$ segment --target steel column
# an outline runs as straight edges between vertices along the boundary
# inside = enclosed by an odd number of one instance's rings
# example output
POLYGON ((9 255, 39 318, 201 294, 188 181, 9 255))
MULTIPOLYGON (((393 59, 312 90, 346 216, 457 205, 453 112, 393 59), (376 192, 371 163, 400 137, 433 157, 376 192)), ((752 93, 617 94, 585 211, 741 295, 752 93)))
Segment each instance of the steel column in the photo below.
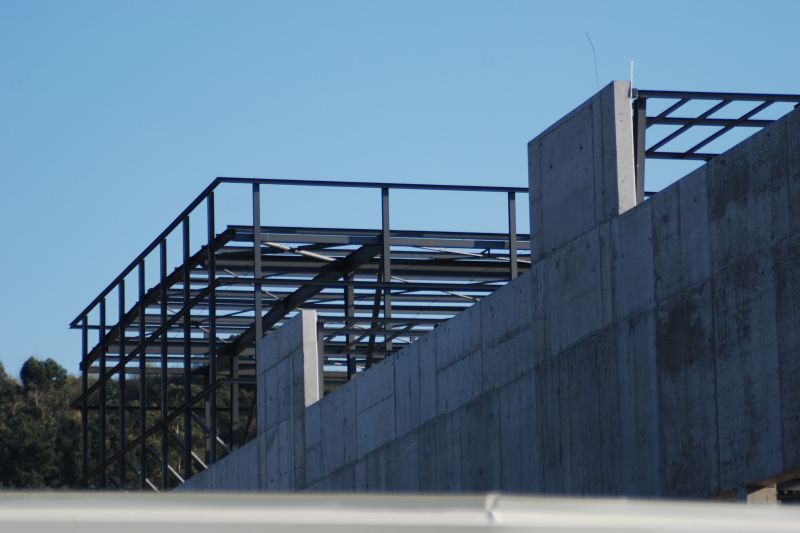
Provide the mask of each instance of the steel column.
MULTIPOLYGON (((119 346, 118 355, 121 361, 118 380, 119 390, 119 450, 125 450, 126 446, 126 407, 127 403, 125 357, 126 353, 125 342, 125 329, 122 325, 124 321, 125 313, 125 281, 123 278, 118 285, 118 304, 119 346)), ((118 464, 119 486, 120 490, 125 490, 126 482, 126 465, 124 460, 120 460, 118 464)))
POLYGON ((106 322, 106 298, 104 297, 100 300, 99 315, 99 332, 100 353, 99 360, 100 382, 99 394, 100 398, 99 410, 99 445, 100 456, 99 461, 102 466, 99 483, 100 489, 105 489, 107 477, 106 466, 106 407, 107 397, 105 373, 106 371, 106 351, 105 344, 106 322))
MULTIPOLYGON (((182 267, 183 279, 183 306, 185 310, 183 318, 183 344, 184 358, 183 363, 184 369, 183 398, 184 404, 191 399, 192 393, 191 389, 192 383, 192 369, 191 358, 192 354, 191 337, 191 312, 189 307, 191 287, 190 280, 191 271, 189 267, 190 251, 190 220, 187 216, 182 224, 183 263, 182 267)), ((187 410, 183 422, 183 461, 184 465, 183 472, 183 478, 187 479, 192 476, 192 441, 191 437, 192 429, 191 413, 187 410)))
MULTIPOLYGON (((210 289, 208 308, 209 323, 208 330, 209 351, 208 358, 209 386, 213 385, 217 379, 216 319, 216 289, 214 285, 216 277, 216 260, 214 246, 215 233, 214 204, 214 194, 212 190, 207 197, 207 223, 208 285, 210 289)), ((210 392, 209 404, 210 454, 209 464, 215 463, 217 459, 217 397, 216 386, 210 392)))
POLYGON ((634 155, 636 199, 637 204, 644 201, 645 181, 646 132, 647 125, 646 108, 646 97, 638 96, 633 104, 634 155))
MULTIPOLYGON (((168 362, 168 345, 167 330, 163 330, 160 338, 161 344, 160 377, 160 393, 161 399, 160 404, 161 408, 160 412, 161 420, 165 419, 168 413, 168 396, 167 392, 168 386, 167 368, 168 362)), ((162 328, 167 321, 167 289, 166 285, 167 269, 167 241, 166 238, 159 244, 160 256, 160 319, 162 328)), ((161 490, 166 490, 168 486, 168 431, 165 426, 161 432, 161 477, 160 486, 161 490)))
MULTIPOLYGON (((381 189, 382 209, 381 208, 382 219, 382 245, 381 268, 383 279, 386 283, 391 281, 391 243, 389 191, 388 186, 381 189)), ((391 288, 388 285, 383 292, 384 319, 390 319, 392 314, 391 288)), ((385 349, 387 353, 392 351, 392 344, 390 340, 385 340, 385 349)))
MULTIPOLYGON (((355 300, 354 289, 351 283, 354 279, 353 272, 345 275, 344 280, 346 284, 343 290, 344 294, 344 303, 345 325, 347 329, 351 328, 353 324, 352 319, 355 314, 355 300)), ((348 382, 357 372, 355 355, 348 351, 346 355, 347 365, 347 376, 348 382)), ((349 332, 347 335, 347 342, 348 346, 356 340, 357 336, 349 332)))
POLYGON ((518 274, 517 231, 516 200, 514 192, 508 192, 508 206, 509 248, 510 274, 510 279, 513 280, 517 278, 518 274))
MULTIPOLYGON (((144 435, 146 428, 146 350, 142 349, 139 355, 139 435, 144 435)), ((144 344, 146 336, 146 323, 145 284, 145 260, 143 259, 138 265, 138 302, 139 324, 139 340, 140 346, 144 344)), ((147 481, 146 474, 146 449, 145 442, 142 442, 139 451, 139 490, 145 490, 147 481)))
POLYGON ((254 280, 256 280, 254 284, 255 333, 256 343, 262 338, 263 332, 262 323, 260 319, 263 314, 262 301, 262 286, 259 281, 262 277, 261 231, 260 208, 260 185, 255 183, 252 186, 252 206, 254 250, 254 280))
POLYGON ((82 475, 85 480, 88 474, 88 454, 89 450, 88 435, 88 399, 87 395, 88 381, 88 367, 87 363, 88 343, 88 317, 84 315, 81 322, 81 342, 82 350, 81 367, 82 371, 81 376, 82 397, 81 406, 82 434, 82 475))

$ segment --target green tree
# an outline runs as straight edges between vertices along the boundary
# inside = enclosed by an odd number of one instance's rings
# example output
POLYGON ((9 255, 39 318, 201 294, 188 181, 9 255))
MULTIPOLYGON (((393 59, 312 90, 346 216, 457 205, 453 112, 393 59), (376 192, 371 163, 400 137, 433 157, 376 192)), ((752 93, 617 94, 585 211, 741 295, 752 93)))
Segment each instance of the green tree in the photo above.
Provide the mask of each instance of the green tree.
POLYGON ((24 363, 20 372, 20 382, 14 381, 0 364, 0 485, 9 488, 58 488, 74 486, 78 483, 80 459, 79 450, 80 423, 79 414, 69 406, 69 400, 78 390, 78 379, 68 375, 65 369, 52 359, 40 360, 32 356, 24 363))

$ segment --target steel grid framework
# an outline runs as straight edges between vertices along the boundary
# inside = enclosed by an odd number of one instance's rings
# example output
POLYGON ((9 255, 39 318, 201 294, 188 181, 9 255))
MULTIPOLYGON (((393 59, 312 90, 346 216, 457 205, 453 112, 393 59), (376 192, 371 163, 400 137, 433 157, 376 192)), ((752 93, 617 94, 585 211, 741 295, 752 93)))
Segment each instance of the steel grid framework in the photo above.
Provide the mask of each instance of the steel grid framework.
POLYGON ((529 235, 517 233, 516 200, 528 190, 523 188, 229 178, 217 178, 69 324, 82 334, 82 392, 75 405, 81 407, 84 481, 87 486, 166 490, 180 483, 248 440, 255 434, 255 343, 266 332, 279 326, 300 308, 318 310, 320 340, 323 347, 325 387, 330 389, 399 349, 529 269, 529 235), (381 227, 365 229, 264 226, 261 222, 261 198, 270 186, 377 189, 380 193, 381 227), (390 226, 390 192, 396 190, 500 193, 504 199, 507 232, 404 231, 390 226), (228 225, 217 231, 214 193, 222 186, 250 187, 252 217, 248 225, 228 225), (204 245, 194 252, 190 244, 190 216, 205 215, 204 245), (180 267, 168 273, 167 239, 177 239, 181 246, 180 267), (134 277, 138 298, 134 304, 125 306, 125 282, 134 277), (147 288, 145 266, 147 259, 158 261, 158 278, 147 288), (89 442, 89 416, 98 427, 97 442, 89 442), (112 320, 106 301, 116 294, 117 314, 112 320), (111 415, 116 416, 116 428, 108 428, 111 415), (90 347, 90 332, 97 334, 95 346, 90 347))
POLYGON ((713 142, 736 129, 747 128, 755 130, 761 129, 772 123, 775 119, 758 118, 759 114, 778 103, 800 103, 800 95, 755 93, 701 92, 650 90, 633 89, 631 95, 633 99, 633 114, 634 146, 637 198, 639 202, 655 193, 645 191, 645 159, 658 159, 707 161, 720 154, 701 150, 713 142), (717 128, 685 150, 665 150, 668 144, 685 139, 692 133, 703 127, 717 128), (645 132, 652 126, 675 126, 673 131, 648 146, 645 132), (736 103, 753 104, 746 112, 734 115, 720 116, 727 106, 736 103), (648 115, 647 103, 654 100, 666 100, 672 104, 657 114, 648 115), (677 116, 673 115, 693 102, 704 102, 709 105, 703 111, 677 116))

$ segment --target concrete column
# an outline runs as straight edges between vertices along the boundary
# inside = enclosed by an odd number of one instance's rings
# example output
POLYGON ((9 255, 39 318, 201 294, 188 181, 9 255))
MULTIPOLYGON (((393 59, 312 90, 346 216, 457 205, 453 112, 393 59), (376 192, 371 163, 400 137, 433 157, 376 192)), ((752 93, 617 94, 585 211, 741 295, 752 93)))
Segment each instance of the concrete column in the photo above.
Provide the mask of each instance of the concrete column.
POLYGON ((632 111, 629 96, 630 82, 615 81, 529 142, 528 147, 532 252, 535 261, 613 217, 635 206, 636 202, 633 152, 632 111))
POLYGON ((306 407, 316 403, 322 397, 322 370, 317 331, 317 316, 315 311, 301 311, 299 315, 288 321, 280 328, 261 339, 257 346, 258 412, 258 427, 263 489, 269 491, 294 491, 302 488, 305 476, 305 456, 304 452, 306 407))

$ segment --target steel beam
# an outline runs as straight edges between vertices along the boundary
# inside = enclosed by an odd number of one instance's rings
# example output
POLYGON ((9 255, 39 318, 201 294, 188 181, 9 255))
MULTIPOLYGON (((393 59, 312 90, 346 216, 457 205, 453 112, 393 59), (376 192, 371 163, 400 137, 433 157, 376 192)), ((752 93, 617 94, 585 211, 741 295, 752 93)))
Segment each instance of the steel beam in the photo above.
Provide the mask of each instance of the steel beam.
MULTIPOLYGON (((127 448, 126 443, 126 415, 125 408, 127 403, 126 384, 126 375, 124 361, 120 366, 118 381, 119 391, 119 408, 118 412, 119 432, 119 449, 124 450, 127 448)), ((125 279, 122 279, 118 286, 118 308, 119 324, 123 321, 125 314, 125 279)), ((119 489, 124 491, 126 487, 126 465, 124 460, 120 460, 118 463, 119 489)), ((120 329, 118 354, 124 359, 125 353, 125 338, 124 331, 120 329)))
MULTIPOLYGON (((100 474, 99 485, 101 489, 105 489, 107 485, 106 458, 106 404, 107 400, 106 379, 100 381, 99 393, 100 399, 99 426, 99 448, 100 454, 99 461, 102 466, 100 474)), ((106 300, 104 296, 100 301, 99 308, 99 342, 102 347, 105 343, 106 325, 106 300)), ((106 368, 105 349, 101 347, 100 356, 100 368, 101 376, 105 374, 106 368)))
MULTIPOLYGON (((167 266, 167 242, 166 238, 159 244, 160 256, 160 311, 162 330, 160 337, 161 352, 160 369, 160 399, 161 411, 160 415, 162 420, 166 418, 168 411, 168 378, 167 373, 168 361, 167 314, 167 297, 166 288, 167 266)), ((161 433, 161 456, 160 487, 162 491, 169 487, 167 472, 168 442, 168 434, 165 426, 161 433)))
MULTIPOLYGON (((191 399, 192 373, 192 354, 190 294, 191 290, 190 269, 189 265, 190 255, 190 220, 187 216, 182 222, 183 282, 183 348, 183 401, 187 402, 191 399)), ((186 412, 183 421, 183 477, 187 479, 192 476, 192 463, 191 459, 192 445, 192 426, 190 413, 186 412)))
POLYGON ((518 267, 517 234, 516 198, 514 192, 509 192, 507 200, 508 221, 509 233, 508 235, 509 249, 510 280, 515 280, 518 276, 518 267))
POLYGON ((206 200, 207 204, 207 253, 208 287, 210 291, 208 297, 208 311, 209 315, 208 338, 209 342, 208 355, 209 364, 208 385, 211 389, 209 401, 210 417, 210 430, 211 436, 209 450, 209 465, 217 462, 217 393, 215 385, 217 380, 217 357, 216 334, 216 297, 215 293, 216 283, 216 259, 214 246, 215 234, 215 216, 214 193, 210 192, 206 200))
MULTIPOLYGON (((139 435, 144 435, 146 428, 146 406, 147 402, 146 393, 146 354, 143 349, 139 356, 139 435)), ((140 346, 144 344, 146 336, 146 325, 143 319, 146 310, 145 293, 145 258, 138 264, 138 294, 139 298, 138 302, 139 314, 139 342, 140 346)), ((147 469, 146 464, 146 451, 144 441, 138 449, 139 453, 139 487, 140 491, 145 490, 148 481, 146 473, 147 469)))
POLYGON ((636 194, 636 204, 640 203, 644 201, 645 182, 645 163, 647 118, 646 115, 646 98, 640 94, 633 103, 634 157, 635 182, 636 194))

